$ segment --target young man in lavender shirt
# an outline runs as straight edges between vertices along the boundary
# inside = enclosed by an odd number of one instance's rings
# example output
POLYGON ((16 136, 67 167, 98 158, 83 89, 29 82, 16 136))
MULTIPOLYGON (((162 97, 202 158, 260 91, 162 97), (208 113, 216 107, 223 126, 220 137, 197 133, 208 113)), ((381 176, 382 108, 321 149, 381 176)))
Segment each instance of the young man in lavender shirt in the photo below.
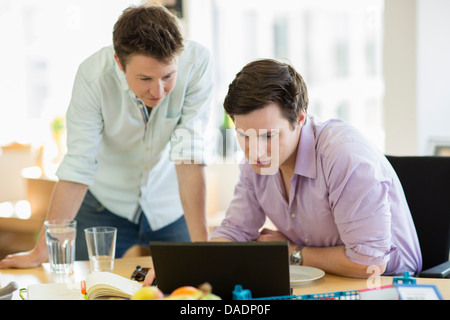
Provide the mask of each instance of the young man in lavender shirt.
POLYGON ((328 273, 352 277, 367 278, 373 274, 398 275, 408 271, 412 273, 419 272, 423 263, 415 227, 401 185, 393 169, 384 156, 378 151, 354 128, 345 122, 337 120, 321 121, 313 116, 307 116, 308 99, 306 86, 301 76, 289 65, 272 60, 258 60, 250 63, 239 72, 230 86, 224 105, 226 111, 234 121, 240 146, 245 152, 246 160, 240 167, 240 178, 235 190, 235 195, 220 226, 214 229, 211 236, 211 241, 289 241, 290 263, 317 267, 328 273), (267 217, 272 221, 277 230, 262 229, 267 217))

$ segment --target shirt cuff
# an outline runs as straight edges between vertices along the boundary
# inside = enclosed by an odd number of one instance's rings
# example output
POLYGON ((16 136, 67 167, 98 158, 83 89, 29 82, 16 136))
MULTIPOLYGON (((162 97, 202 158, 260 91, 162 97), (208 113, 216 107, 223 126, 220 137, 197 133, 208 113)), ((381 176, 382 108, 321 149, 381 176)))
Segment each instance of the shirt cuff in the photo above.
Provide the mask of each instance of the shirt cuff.
POLYGON ((232 241, 239 242, 247 242, 252 241, 256 239, 258 235, 256 234, 249 234, 237 228, 233 228, 233 226, 226 221, 223 221, 221 226, 218 226, 214 227, 210 237, 210 239, 219 238, 224 238, 232 241))
POLYGON ((381 248, 376 248, 363 244, 359 244, 353 247, 346 247, 346 253, 347 257, 353 262, 363 265, 382 265, 388 262, 391 253, 398 249, 392 244, 388 250, 384 250, 381 248))
MULTIPOLYGON (((191 133, 188 129, 176 129, 174 133, 171 138, 171 143, 170 158, 174 163, 179 164, 188 162, 190 163, 207 165, 210 161, 211 155, 210 151, 205 145, 206 143, 204 139, 192 137, 195 133, 191 133)), ((195 134, 199 135, 198 133, 195 134)))
POLYGON ((93 185, 95 181, 95 177, 97 166, 95 163, 89 164, 83 161, 81 161, 72 156, 66 154, 57 171, 56 174, 59 180, 74 182, 87 185, 93 185))

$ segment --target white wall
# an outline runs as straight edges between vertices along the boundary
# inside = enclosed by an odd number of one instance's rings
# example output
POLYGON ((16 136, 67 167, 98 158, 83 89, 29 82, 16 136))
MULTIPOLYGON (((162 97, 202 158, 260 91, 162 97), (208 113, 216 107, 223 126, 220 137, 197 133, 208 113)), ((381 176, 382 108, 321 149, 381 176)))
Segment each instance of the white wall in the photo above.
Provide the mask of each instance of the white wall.
POLYGON ((384 67, 385 87, 384 120, 386 136, 386 153, 396 155, 418 155, 431 154, 430 144, 433 139, 450 140, 450 81, 448 77, 450 73, 450 43, 449 39, 450 21, 450 0, 386 0, 385 4, 384 57, 384 67))
POLYGON ((450 141, 450 0, 417 0, 417 112, 418 151, 421 154, 429 152, 431 139, 434 139, 450 141))
POLYGON ((385 143, 385 153, 398 155, 403 154, 416 154, 416 134, 416 110, 417 106, 416 99, 416 58, 415 13, 416 11, 415 0, 387 0, 385 3, 384 46, 383 59, 385 86, 384 108, 383 112, 386 142, 385 143))

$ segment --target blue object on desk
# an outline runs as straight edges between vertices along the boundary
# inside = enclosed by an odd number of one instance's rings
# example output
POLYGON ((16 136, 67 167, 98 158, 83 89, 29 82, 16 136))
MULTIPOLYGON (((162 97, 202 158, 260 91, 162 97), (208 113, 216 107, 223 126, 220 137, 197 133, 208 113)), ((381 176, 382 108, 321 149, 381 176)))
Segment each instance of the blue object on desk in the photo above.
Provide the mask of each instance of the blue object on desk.
POLYGON ((357 290, 345 291, 333 292, 313 294, 299 295, 292 295, 271 297, 257 298, 252 298, 251 290, 245 289, 240 285, 236 285, 232 293, 233 300, 359 300, 359 294, 357 290))
MULTIPOLYGON (((242 285, 236 285, 232 293, 233 300, 357 300, 364 299, 358 290, 342 291, 324 293, 300 295, 293 295, 272 297, 256 298, 252 298, 251 290, 242 288, 242 285)), ((442 300, 442 296, 435 285, 416 285, 416 279, 411 277, 408 271, 406 271, 403 277, 394 277, 393 282, 393 286, 389 286, 389 290, 396 290, 395 296, 395 300, 402 299, 423 299, 442 300)), ((386 290, 382 297, 389 300, 392 299, 392 291, 388 295, 386 290)), ((380 292, 380 290, 374 290, 373 292, 380 292)), ((380 288, 383 292, 384 288, 380 288)), ((372 292, 372 290, 370 290, 366 292, 372 292)), ((371 298, 368 299, 373 299, 373 294, 371 298)))
POLYGON ((242 286, 243 285, 235 285, 235 287, 232 293, 232 299, 235 300, 251 300, 252 298, 251 291, 247 289, 243 289, 242 286))
POLYGON ((394 277, 393 282, 393 284, 416 284, 416 279, 410 277, 410 275, 408 271, 405 271, 403 277, 394 277))
POLYGON ((425 299, 440 300, 444 300, 438 289, 435 285, 419 285, 416 283, 416 279, 410 277, 409 271, 405 271, 404 277, 394 277, 393 282, 394 286, 399 294, 399 299, 404 300, 420 299, 421 300, 425 299))

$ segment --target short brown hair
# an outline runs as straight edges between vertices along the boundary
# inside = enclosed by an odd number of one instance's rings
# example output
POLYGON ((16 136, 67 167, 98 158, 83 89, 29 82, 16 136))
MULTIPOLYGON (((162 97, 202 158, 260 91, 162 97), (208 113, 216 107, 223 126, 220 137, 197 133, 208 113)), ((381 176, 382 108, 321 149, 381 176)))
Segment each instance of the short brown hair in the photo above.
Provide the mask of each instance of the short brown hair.
POLYGON ((167 62, 171 60, 183 50, 183 39, 177 18, 167 10, 164 6, 154 3, 137 6, 132 6, 124 10, 114 27, 113 34, 113 43, 115 52, 121 63, 124 69, 130 55, 135 54, 140 54, 151 57, 163 62, 167 62))
POLYGON ((254 61, 249 63, 238 73, 233 81, 229 86, 228 92, 224 102, 224 108, 227 114, 234 120, 234 115, 238 115, 247 114, 255 110, 260 109, 271 103, 278 103, 281 109, 282 113, 294 128, 302 109, 306 113, 308 105, 308 99, 307 88, 300 74, 291 66, 285 63, 270 59, 263 59, 254 61))

